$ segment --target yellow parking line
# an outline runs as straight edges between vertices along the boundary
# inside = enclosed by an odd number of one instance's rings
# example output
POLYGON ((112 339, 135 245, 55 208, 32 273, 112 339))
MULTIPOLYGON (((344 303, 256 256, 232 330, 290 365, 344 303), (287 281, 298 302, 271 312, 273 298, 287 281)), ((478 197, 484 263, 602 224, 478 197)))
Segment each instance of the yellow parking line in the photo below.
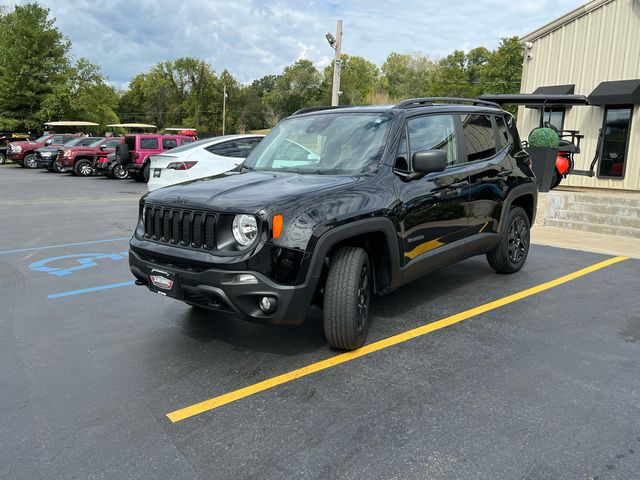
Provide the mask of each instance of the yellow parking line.
POLYGON ((628 259, 619 255, 569 274, 513 294, 448 317, 366 345, 357 350, 339 354, 329 358, 292 371, 222 395, 217 396, 199 403, 171 412, 166 415, 173 423, 183 420, 277 386, 375 352, 404 342, 451 325, 555 287, 603 268, 628 259))

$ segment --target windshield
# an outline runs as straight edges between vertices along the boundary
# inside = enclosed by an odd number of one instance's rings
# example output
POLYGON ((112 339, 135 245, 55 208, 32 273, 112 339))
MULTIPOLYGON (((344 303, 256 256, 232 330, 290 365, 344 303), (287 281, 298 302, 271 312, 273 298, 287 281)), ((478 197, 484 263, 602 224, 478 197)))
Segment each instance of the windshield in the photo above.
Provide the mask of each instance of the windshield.
POLYGON ((97 137, 90 139, 93 140, 88 146, 94 148, 92 147, 97 147, 103 143, 104 139, 103 137, 97 137))
POLYGON ((50 134, 46 134, 42 136, 37 138, 38 139, 34 140, 35 143, 39 143, 43 142, 48 138, 50 137, 50 134))
POLYGON ((68 140, 62 145, 67 146, 75 146, 83 139, 81 138, 74 138, 69 140, 68 140))
POLYGON ((258 145, 248 157, 244 165, 258 171, 280 171, 321 174, 336 174, 359 173, 374 170, 383 153, 385 135, 389 122, 389 117, 380 113, 364 114, 327 113, 315 115, 291 118, 283 121, 258 145))

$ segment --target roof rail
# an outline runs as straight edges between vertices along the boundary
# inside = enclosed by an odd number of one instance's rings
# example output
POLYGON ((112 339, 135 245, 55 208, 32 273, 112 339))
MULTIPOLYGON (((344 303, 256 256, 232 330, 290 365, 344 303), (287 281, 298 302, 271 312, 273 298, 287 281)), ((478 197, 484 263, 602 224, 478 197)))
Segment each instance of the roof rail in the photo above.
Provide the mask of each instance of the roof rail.
POLYGON ((474 105, 484 105, 498 108, 502 108, 498 104, 493 102, 479 99, 475 99, 458 97, 424 97, 422 98, 413 98, 404 100, 395 105, 394 108, 413 108, 421 106, 433 105, 437 103, 470 103, 474 105))
POLYGON ((335 109, 351 107, 348 105, 340 105, 338 106, 327 106, 307 107, 303 108, 296 111, 292 114, 290 115, 292 116, 318 111, 335 109))

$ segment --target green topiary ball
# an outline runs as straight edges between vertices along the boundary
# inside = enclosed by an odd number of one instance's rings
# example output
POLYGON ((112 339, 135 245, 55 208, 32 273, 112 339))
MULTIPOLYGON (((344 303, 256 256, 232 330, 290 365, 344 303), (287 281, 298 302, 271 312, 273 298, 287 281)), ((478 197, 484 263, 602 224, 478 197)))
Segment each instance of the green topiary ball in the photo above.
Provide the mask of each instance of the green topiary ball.
POLYGON ((557 148, 559 144, 559 136, 553 129, 549 128, 536 128, 530 132, 528 142, 531 147, 538 147, 557 148))

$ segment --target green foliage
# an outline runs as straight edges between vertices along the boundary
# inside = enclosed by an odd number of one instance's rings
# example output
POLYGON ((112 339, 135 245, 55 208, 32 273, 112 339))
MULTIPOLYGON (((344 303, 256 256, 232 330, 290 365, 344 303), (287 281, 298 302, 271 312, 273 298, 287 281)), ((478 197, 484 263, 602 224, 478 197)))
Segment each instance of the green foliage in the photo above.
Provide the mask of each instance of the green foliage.
MULTIPOLYGON (((333 78, 333 63, 321 71, 309 60, 301 59, 288 66, 278 75, 269 75, 243 86, 226 69, 218 75, 211 64, 201 59, 185 57, 159 63, 132 78, 126 91, 118 92, 108 84, 97 66, 82 58, 73 63, 70 59, 70 41, 56 28, 48 10, 29 2, 9 10, 0 8, 0 120, 0 129, 39 129, 45 121, 66 119, 89 120, 103 125, 120 121, 152 123, 160 127, 193 127, 202 132, 220 132, 222 128, 223 88, 227 90, 225 123, 227 132, 241 132, 273 127, 282 118, 303 107, 330 104, 333 78)), ((450 96, 473 97, 486 93, 514 93, 519 91, 522 65, 522 49, 516 37, 503 39, 494 52, 480 46, 468 51, 457 50, 436 61, 420 53, 407 54, 391 53, 380 68, 363 57, 342 54, 341 103, 353 105, 389 103, 405 98, 425 96, 450 96)))
POLYGON ((60 111, 62 107, 57 103, 44 109, 47 97, 53 94, 62 93, 61 85, 65 80, 65 74, 70 67, 68 57, 71 42, 54 26, 54 20, 49 18, 49 10, 41 7, 35 3, 29 3, 22 5, 18 5, 8 13, 4 10, 0 12, 0 24, 2 33, 0 37, 0 129, 39 129, 43 122, 48 120, 48 110, 60 111))
POLYGON ((557 148, 559 144, 559 137, 556 131, 550 128, 536 128, 530 132, 528 140, 530 147, 536 147, 557 148))

